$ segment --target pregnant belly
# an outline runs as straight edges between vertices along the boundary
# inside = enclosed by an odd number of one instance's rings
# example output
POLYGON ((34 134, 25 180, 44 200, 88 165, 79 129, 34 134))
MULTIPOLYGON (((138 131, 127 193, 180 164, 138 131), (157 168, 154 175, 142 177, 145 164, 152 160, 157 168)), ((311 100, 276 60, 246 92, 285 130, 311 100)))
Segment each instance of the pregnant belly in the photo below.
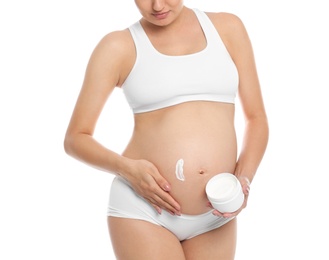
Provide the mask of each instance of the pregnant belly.
POLYGON ((183 137, 175 138, 160 137, 155 139, 149 139, 144 143, 139 143, 138 148, 134 147, 131 151, 138 151, 138 156, 131 156, 148 160, 156 166, 163 177, 170 183, 171 187, 170 195, 180 204, 182 213, 187 214, 200 214, 209 211, 205 189, 206 184, 210 178, 219 173, 224 172, 233 172, 235 167, 236 159, 236 143, 234 133, 229 134, 225 134, 225 137, 218 133, 214 135, 195 134, 183 137))
POLYGON ((224 172, 233 172, 236 164, 237 148, 234 124, 234 106, 231 104, 223 104, 216 102, 188 102, 175 106, 135 116, 135 127, 132 138, 123 155, 135 159, 146 159, 153 163, 158 169, 161 174, 171 185, 170 195, 180 204, 182 213, 187 214, 199 214, 209 211, 205 189, 206 184, 210 178, 219 173, 224 172))

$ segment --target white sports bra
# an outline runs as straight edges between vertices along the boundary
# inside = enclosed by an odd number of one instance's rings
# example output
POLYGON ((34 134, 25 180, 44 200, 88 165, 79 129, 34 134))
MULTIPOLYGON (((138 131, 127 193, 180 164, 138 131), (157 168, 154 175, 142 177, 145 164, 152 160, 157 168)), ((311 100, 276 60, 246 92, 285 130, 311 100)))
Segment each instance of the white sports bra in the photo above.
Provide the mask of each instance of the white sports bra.
POLYGON ((155 49, 141 25, 139 21, 129 27, 136 49, 136 61, 130 73, 122 86, 124 94, 130 106, 134 113, 141 113, 155 110, 171 106, 190 101, 210 101, 230 103, 234 104, 239 81, 237 69, 219 35, 216 29, 206 14, 196 9, 193 9, 205 34, 207 45, 204 49, 199 52, 191 54, 178 56, 171 56, 162 54, 155 49))

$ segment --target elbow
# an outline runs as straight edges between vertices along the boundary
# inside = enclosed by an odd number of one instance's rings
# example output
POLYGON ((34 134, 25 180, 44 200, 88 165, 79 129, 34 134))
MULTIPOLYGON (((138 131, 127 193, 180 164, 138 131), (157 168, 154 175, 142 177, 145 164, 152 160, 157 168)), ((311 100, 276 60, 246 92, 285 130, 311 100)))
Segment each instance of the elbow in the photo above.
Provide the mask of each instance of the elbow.
POLYGON ((261 119, 261 120, 263 124, 264 130, 267 134, 268 137, 269 134, 269 130, 270 132, 268 119, 266 113, 261 119))
POLYGON ((71 156, 72 156, 72 152, 73 148, 72 150, 73 143, 72 136, 71 136, 68 134, 66 134, 64 139, 63 146, 65 153, 71 156))
POLYGON ((260 115, 258 115, 247 119, 247 127, 250 128, 254 129, 256 131, 267 139, 269 138, 269 131, 270 131, 268 119, 266 115, 264 114, 260 115))
POLYGON ((269 133, 269 126, 268 119, 266 115, 262 115, 264 116, 260 116, 258 119, 258 123, 263 130, 264 134, 265 132, 268 137, 269 133))
POLYGON ((269 127, 267 115, 264 113, 259 113, 261 114, 252 115, 254 116, 247 117, 247 122, 252 123, 254 123, 259 124, 268 129, 269 127))
POLYGON ((266 116, 265 116, 260 119, 259 127, 261 132, 260 135, 261 135, 261 133, 263 134, 265 142, 267 145, 269 138, 270 130, 268 120, 266 116))

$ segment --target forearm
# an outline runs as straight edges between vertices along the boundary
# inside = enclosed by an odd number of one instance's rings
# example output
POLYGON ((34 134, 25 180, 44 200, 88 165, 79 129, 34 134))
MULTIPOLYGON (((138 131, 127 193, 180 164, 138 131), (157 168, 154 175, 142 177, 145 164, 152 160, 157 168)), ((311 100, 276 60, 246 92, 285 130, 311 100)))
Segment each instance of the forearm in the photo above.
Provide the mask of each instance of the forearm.
POLYGON ((236 165, 235 172, 235 176, 243 176, 248 178, 250 182, 252 181, 260 164, 266 149, 268 141, 269 131, 266 116, 262 116, 247 121, 241 151, 236 165))
POLYGON ((65 139, 64 146, 66 153, 74 158, 100 170, 112 173, 116 175, 121 175, 128 171, 129 159, 118 154, 108 149, 95 140, 93 137, 87 134, 77 134, 73 136, 67 136, 65 139))

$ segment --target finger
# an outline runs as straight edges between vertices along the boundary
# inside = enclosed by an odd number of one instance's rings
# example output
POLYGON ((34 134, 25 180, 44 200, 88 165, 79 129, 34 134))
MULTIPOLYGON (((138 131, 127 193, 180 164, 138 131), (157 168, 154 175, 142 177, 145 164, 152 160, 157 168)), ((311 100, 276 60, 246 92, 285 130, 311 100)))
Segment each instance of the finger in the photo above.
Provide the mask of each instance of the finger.
POLYGON ((206 205, 208 207, 214 209, 214 208, 209 200, 206 205))
POLYGON ((249 196, 250 190, 250 186, 251 185, 247 184, 243 186, 243 192, 246 197, 249 196))
POLYGON ((161 203, 162 208, 167 208, 172 211, 175 212, 179 212, 180 210, 180 206, 178 202, 169 194, 170 187, 168 182, 159 174, 155 174, 157 175, 153 177, 158 186, 157 187, 153 187, 153 194, 154 194, 159 198, 155 198, 157 202, 161 203), (160 190, 159 188, 160 185, 160 190))
POLYGON ((151 198, 147 200, 149 201, 149 203, 153 206, 158 213, 159 214, 160 214, 161 216, 162 212, 163 209, 170 213, 171 215, 175 215, 175 212, 169 210, 164 207, 162 209, 161 203, 158 203, 160 202, 152 198, 151 198))
POLYGON ((244 182, 243 184, 243 188, 244 194, 248 195, 250 191, 250 186, 251 184, 248 178, 247 177, 243 177, 244 182))
POLYGON ((160 207, 167 210, 169 212, 171 212, 177 215, 180 215, 180 207, 178 203, 167 193, 162 191, 161 194, 162 195, 156 194, 155 195, 155 200, 160 207))
POLYGON ((155 176, 153 176, 156 182, 164 191, 169 192, 171 189, 171 187, 168 181, 160 175, 161 174, 157 172, 157 173, 153 175, 155 176))
MULTIPOLYGON (((148 200, 152 206, 156 209, 159 214, 161 214, 162 210, 163 209, 170 213, 172 215, 180 215, 180 211, 177 210, 164 200, 160 196, 155 193, 153 193, 149 196, 143 197, 148 200)), ((160 189, 159 188, 160 192, 166 193, 165 192, 160 189)))
POLYGON ((171 189, 171 187, 168 181, 161 175, 156 166, 148 161, 142 160, 144 162, 144 166, 146 166, 146 176, 144 174, 144 177, 148 176, 148 177, 152 177, 152 179, 156 182, 158 186, 160 186, 162 190, 169 192, 171 189))
POLYGON ((218 217, 229 218, 235 217, 237 214, 236 212, 232 213, 224 213, 217 211, 219 210, 215 210, 211 213, 214 215, 218 217))
POLYGON ((162 210, 166 210, 169 213, 174 216, 174 215, 178 215, 180 214, 176 213, 176 211, 170 210, 169 209, 164 207, 162 208, 156 204, 160 202, 158 202, 154 200, 150 200, 150 201, 151 204, 160 215, 162 214, 162 210), (151 202, 152 201, 154 201, 154 203, 151 202))
POLYGON ((213 210, 212 214, 218 217, 223 217, 223 213, 222 213, 215 209, 216 210, 213 210))
POLYGON ((207 206, 213 209, 214 209, 212 213, 214 215, 218 217, 222 217, 229 218, 234 216, 238 211, 231 213, 224 213, 219 211, 215 209, 209 201, 208 200, 207 206))
POLYGON ((244 207, 245 209, 246 200, 243 205, 242 204, 241 208, 234 212, 221 212, 215 209, 213 212, 213 215, 220 217, 229 218, 235 217, 236 216, 241 212, 244 207))
POLYGON ((223 216, 225 218, 230 218, 234 217, 239 213, 224 213, 223 216))
POLYGON ((155 209, 158 213, 159 214, 161 215, 162 211, 162 209, 160 207, 153 203, 150 204, 155 208, 155 209))

